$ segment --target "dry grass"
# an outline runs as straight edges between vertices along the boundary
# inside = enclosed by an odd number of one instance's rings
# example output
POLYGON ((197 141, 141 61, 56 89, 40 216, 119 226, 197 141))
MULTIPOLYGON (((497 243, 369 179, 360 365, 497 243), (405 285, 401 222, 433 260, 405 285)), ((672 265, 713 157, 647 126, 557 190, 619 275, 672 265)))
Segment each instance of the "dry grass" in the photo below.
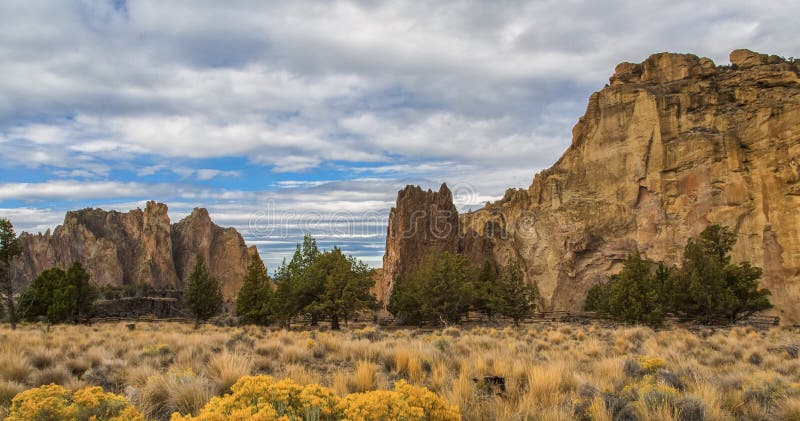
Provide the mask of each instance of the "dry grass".
POLYGON ((241 377, 252 374, 254 364, 251 355, 230 352, 224 352, 214 356, 208 361, 206 369, 207 375, 215 385, 217 394, 221 395, 230 391, 230 387, 241 377))
POLYGON ((127 396, 150 419, 167 419, 173 411, 193 413, 215 395, 224 394, 239 377, 255 373, 294 378, 298 383, 321 383, 341 394, 387 388, 400 379, 430 388, 461 408, 465 420, 669 419, 747 420, 754 419, 800 420, 800 360, 790 349, 800 343, 798 330, 779 328, 765 330, 743 327, 692 332, 682 329, 655 331, 639 327, 607 328, 597 325, 578 326, 553 324, 530 325, 519 328, 448 328, 437 331, 356 329, 340 332, 290 332, 253 327, 235 328, 202 327, 201 331, 180 323, 140 323, 135 331, 128 331, 123 324, 100 324, 93 326, 56 326, 47 331, 36 325, 24 325, 15 332, 0 327, 0 419, 13 395, 25 389, 52 382, 74 389, 92 384, 127 396), (490 377, 503 377, 505 391, 486 381, 490 377))
POLYGON ((359 361, 356 365, 354 373, 348 388, 350 392, 364 392, 375 389, 377 384, 377 378, 378 366, 371 362, 367 361, 359 361))

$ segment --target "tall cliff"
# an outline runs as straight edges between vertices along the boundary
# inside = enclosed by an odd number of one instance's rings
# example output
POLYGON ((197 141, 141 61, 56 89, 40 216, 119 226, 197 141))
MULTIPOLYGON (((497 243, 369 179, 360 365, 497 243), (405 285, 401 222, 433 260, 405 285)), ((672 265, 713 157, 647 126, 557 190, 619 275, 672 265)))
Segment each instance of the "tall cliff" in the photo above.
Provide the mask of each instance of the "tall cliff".
MULTIPOLYGON (((572 144, 554 166, 536 175, 529 189, 508 190, 502 200, 460 217, 461 238, 472 230, 491 244, 487 256, 502 264, 515 259, 523 265, 527 280, 538 285, 544 309, 580 309, 588 288, 621 268, 625 255, 637 246, 647 257, 679 263, 686 240, 700 233, 710 223, 730 226, 739 238, 732 255, 735 261, 749 260, 764 268, 763 285, 772 290, 777 313, 789 323, 800 323, 800 176, 800 64, 772 56, 739 49, 730 54, 731 66, 717 66, 709 59, 687 54, 659 53, 638 64, 620 63, 606 88, 592 94, 585 114, 574 127, 572 144)), ((384 280, 394 278, 391 267, 384 268, 384 280)), ((395 256, 395 266, 402 266, 403 256, 395 256)), ((397 249, 387 238, 387 250, 397 249)))
POLYGON ((20 240, 23 252, 14 265, 12 275, 16 283, 26 286, 39 272, 52 267, 66 268, 74 262, 82 262, 96 285, 120 285, 145 284, 167 289, 180 289, 191 272, 197 254, 204 257, 212 274, 221 282, 224 296, 230 300, 236 295, 246 271, 249 255, 248 250, 240 234, 233 228, 224 229, 214 224, 205 209, 195 209, 192 214, 176 224, 170 224, 167 205, 149 201, 144 210, 136 209, 126 213, 96 209, 86 209, 67 212, 63 225, 56 227, 54 231, 37 234, 21 233, 20 240))

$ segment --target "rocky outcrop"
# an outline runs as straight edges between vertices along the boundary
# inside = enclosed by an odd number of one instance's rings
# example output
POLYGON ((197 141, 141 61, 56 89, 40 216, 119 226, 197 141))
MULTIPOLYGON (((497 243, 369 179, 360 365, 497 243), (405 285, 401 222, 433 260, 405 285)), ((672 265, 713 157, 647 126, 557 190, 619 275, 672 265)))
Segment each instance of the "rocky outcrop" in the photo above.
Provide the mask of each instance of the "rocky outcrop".
POLYGON ((224 296, 229 299, 235 296, 246 271, 249 254, 242 237, 232 228, 224 229, 214 224, 205 209, 195 209, 192 214, 180 222, 171 225, 166 205, 150 201, 143 210, 136 209, 126 213, 96 209, 86 209, 67 212, 64 224, 42 234, 23 233, 19 236, 23 252, 11 271, 16 283, 24 286, 43 270, 53 267, 65 268, 75 262, 80 262, 86 267, 94 284, 116 286, 145 284, 161 289, 181 289, 195 262, 195 256, 199 254, 205 258, 211 273, 222 282, 224 296))
MULTIPOLYGON (((460 217, 460 232, 473 231, 490 243, 489 256, 501 265, 515 259, 523 265, 527 280, 538 285, 544 309, 579 310, 589 287, 620 270, 625 254, 637 247, 649 258, 679 262, 686 240, 700 233, 710 223, 730 226, 739 238, 732 255, 735 261, 748 260, 765 269, 762 284, 773 291, 772 300, 784 322, 800 323, 800 126, 800 67, 798 63, 741 49, 731 53, 731 66, 716 66, 711 60, 688 54, 657 53, 641 63, 621 63, 605 88, 591 95, 585 114, 574 127, 572 144, 554 166, 536 175, 529 189, 509 190, 502 200, 460 217)), ((402 255, 394 255, 394 267, 404 267, 402 255)), ((384 279, 392 279, 391 267, 385 267, 384 279)), ((400 250, 388 238, 387 249, 400 250)))
POLYGON ((221 282, 224 297, 235 297, 238 292, 244 277, 249 259, 249 252, 241 235, 233 228, 221 228, 212 222, 207 210, 203 208, 195 208, 190 215, 172 226, 172 255, 174 259, 178 279, 185 280, 191 272, 196 262, 196 256, 202 256, 210 271, 221 282))
POLYGON ((375 289, 376 297, 386 304, 395 279, 407 274, 421 262, 424 257, 433 252, 446 251, 457 253, 459 246, 459 214, 453 203, 452 194, 446 184, 442 184, 438 192, 424 191, 418 186, 407 186, 398 193, 396 206, 391 209, 387 231, 386 247, 381 275, 381 279, 375 289))

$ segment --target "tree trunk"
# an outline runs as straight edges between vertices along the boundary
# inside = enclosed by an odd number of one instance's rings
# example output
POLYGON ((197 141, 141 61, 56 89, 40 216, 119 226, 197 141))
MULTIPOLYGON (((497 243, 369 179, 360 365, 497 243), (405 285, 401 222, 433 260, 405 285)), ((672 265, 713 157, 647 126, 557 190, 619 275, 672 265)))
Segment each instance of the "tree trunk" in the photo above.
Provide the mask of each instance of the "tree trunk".
POLYGON ((331 317, 331 329, 334 330, 340 330, 339 319, 338 315, 336 314, 332 314, 331 317))
POLYGON ((318 318, 318 314, 316 312, 312 312, 311 315, 311 320, 310 325, 313 326, 318 326, 319 322, 318 318))

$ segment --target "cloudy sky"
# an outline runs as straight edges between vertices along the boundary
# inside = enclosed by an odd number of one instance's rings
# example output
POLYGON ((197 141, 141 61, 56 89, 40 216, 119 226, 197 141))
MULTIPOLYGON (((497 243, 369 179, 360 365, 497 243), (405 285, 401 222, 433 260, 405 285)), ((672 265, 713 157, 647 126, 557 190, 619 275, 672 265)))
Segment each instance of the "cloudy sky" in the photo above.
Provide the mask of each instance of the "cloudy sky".
POLYGON ((731 49, 746 48, 787 56, 800 56, 797 22, 800 4, 788 1, 465 1, 259 1, 51 0, 2 0, 0 12, 0 216, 10 217, 19 231, 40 231, 61 223, 64 210, 87 207, 128 210, 152 199, 167 203, 174 221, 198 206, 208 207, 217 224, 237 227, 249 243, 258 245, 271 271, 304 232, 312 232, 326 248, 334 244, 374 265, 381 265, 387 215, 398 190, 409 182, 433 189, 446 180, 455 191, 459 207, 466 209, 501 196, 506 187, 527 187, 534 173, 551 165, 570 143, 571 127, 583 112, 589 94, 603 87, 618 61, 641 61, 656 51, 691 52, 724 64, 731 49))

